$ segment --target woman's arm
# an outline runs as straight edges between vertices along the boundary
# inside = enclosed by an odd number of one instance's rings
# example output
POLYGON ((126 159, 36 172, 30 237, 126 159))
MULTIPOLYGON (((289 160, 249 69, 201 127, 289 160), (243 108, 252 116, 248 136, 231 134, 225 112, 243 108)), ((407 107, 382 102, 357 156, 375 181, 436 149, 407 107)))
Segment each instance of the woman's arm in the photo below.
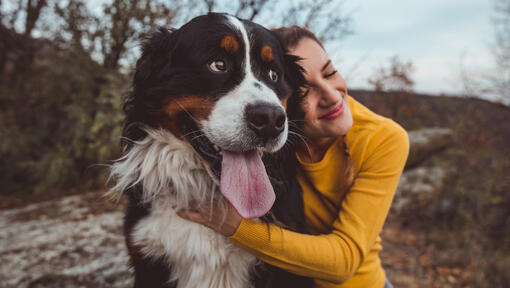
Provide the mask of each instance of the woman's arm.
MULTIPOLYGON (((408 155, 409 145, 407 133, 399 126, 393 122, 389 121, 382 128, 372 134, 360 152, 352 157, 361 157, 362 165, 356 176, 354 183, 344 199, 337 218, 334 222, 331 233, 322 235, 308 235, 296 233, 279 227, 273 224, 269 224, 243 219, 235 232, 230 239, 239 246, 249 251, 262 260, 272 265, 280 267, 293 273, 337 283, 344 282, 354 274, 363 262, 364 258, 373 246, 381 230, 388 212, 402 171, 408 155)), ((215 229, 215 224, 197 221, 215 229)))

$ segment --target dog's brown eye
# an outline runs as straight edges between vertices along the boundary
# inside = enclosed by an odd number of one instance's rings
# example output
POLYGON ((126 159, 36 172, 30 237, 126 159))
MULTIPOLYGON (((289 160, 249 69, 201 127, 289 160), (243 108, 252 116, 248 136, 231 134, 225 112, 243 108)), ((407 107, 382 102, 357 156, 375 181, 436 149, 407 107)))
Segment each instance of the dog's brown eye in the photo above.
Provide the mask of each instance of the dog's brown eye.
POLYGON ((271 70, 269 70, 269 74, 268 74, 270 79, 274 82, 276 82, 278 79, 278 75, 275 71, 271 70))
POLYGON ((227 70, 227 66, 225 62, 221 60, 218 60, 211 62, 209 65, 210 70, 216 72, 226 72, 227 70))

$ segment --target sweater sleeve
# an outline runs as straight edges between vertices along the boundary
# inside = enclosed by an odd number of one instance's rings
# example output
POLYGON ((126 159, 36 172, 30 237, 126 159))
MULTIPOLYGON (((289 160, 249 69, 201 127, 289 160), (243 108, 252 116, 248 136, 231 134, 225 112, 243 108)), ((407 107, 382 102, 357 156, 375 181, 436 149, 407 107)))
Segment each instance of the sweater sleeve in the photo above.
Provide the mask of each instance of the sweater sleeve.
POLYGON ((407 134, 398 124, 388 120, 389 125, 384 125, 372 134, 358 154, 351 157, 361 157, 361 165, 352 186, 341 203, 341 208, 329 234, 315 235, 301 234, 281 228, 273 224, 269 224, 243 219, 235 234, 229 237, 235 244, 249 251, 263 261, 296 274, 337 283, 345 282, 356 272, 363 262, 364 258, 373 246, 382 228, 391 204, 397 185, 408 155, 409 147, 409 142, 407 134))

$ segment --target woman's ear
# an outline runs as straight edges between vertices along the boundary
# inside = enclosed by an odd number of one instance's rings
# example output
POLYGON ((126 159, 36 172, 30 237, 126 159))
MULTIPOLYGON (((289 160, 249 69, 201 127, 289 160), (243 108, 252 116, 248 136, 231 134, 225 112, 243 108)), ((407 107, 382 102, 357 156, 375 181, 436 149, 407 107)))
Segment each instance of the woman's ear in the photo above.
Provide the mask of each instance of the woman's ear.
POLYGON ((151 78, 157 77, 166 65, 170 64, 172 55, 175 47, 176 29, 168 29, 161 26, 158 30, 148 35, 148 36, 144 41, 142 45, 142 54, 136 64, 136 69, 134 77, 134 84, 148 83, 152 82, 151 78))

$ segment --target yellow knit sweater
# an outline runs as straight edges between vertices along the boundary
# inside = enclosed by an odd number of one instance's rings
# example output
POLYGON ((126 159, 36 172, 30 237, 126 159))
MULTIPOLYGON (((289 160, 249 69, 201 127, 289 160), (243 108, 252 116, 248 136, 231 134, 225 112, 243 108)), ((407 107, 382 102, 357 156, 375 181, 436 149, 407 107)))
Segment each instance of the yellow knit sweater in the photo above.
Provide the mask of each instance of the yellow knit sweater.
POLYGON ((345 143, 351 156, 354 172, 354 183, 348 190, 343 175, 346 163, 345 148, 340 138, 330 147, 321 161, 316 163, 301 163, 298 172, 298 180, 303 190, 305 215, 309 231, 312 235, 305 235, 283 229, 273 224, 269 225, 251 220, 243 219, 237 231, 229 238, 237 245, 251 252, 261 260, 294 273, 314 278, 316 287, 371 287, 380 288, 384 286, 385 276, 378 254, 381 248, 379 236, 389 209, 409 151, 409 142, 407 134, 400 126, 391 120, 377 115, 350 97, 349 104, 353 117, 353 126, 345 137, 345 143))

